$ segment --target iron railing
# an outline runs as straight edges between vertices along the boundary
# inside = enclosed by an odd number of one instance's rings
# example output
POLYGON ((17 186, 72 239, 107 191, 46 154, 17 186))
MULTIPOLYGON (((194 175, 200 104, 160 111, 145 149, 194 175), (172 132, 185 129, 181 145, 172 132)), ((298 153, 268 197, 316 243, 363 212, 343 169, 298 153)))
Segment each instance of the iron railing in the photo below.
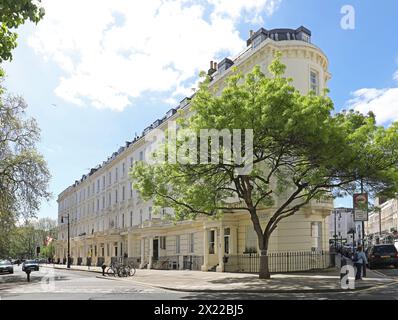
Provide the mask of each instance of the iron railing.
POLYGON ((183 267, 184 269, 193 270, 201 270, 201 267, 203 263, 203 256, 199 256, 191 255, 189 256, 184 256, 183 259, 183 267))
POLYGON ((140 257, 129 257, 127 258, 126 259, 126 263, 130 265, 134 265, 136 268, 140 265, 141 259, 140 257))
POLYGON ((97 266, 102 266, 105 262, 105 258, 103 257, 98 257, 97 260, 97 266))
POLYGON ((168 270, 169 268, 170 262, 172 259, 172 257, 164 256, 162 256, 157 259, 159 260, 153 260, 153 264, 152 267, 153 269, 164 270, 168 270))
MULTIPOLYGON (((270 273, 307 271, 311 270, 324 269, 334 266, 334 259, 333 255, 327 251, 299 251, 295 252, 278 252, 268 253, 268 264, 270 273)), ((234 255, 229 255, 226 260, 225 265, 225 272, 237 272, 258 273, 260 265, 260 254, 248 253, 250 254, 234 255)))

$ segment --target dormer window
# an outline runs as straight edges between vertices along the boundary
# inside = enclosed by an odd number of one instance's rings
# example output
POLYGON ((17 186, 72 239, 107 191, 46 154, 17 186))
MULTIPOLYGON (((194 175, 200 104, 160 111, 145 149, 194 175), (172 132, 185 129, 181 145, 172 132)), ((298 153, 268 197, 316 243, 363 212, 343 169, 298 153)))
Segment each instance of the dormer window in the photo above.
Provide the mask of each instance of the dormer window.
POLYGON ((175 114, 176 110, 175 109, 171 109, 166 113, 166 117, 168 118, 175 114))
POLYGON ((310 39, 309 35, 308 35, 304 33, 302 35, 302 40, 306 42, 310 43, 310 39))
POLYGON ((262 38, 260 34, 259 37, 258 35, 255 39, 254 37, 253 44, 253 48, 256 48, 257 47, 261 44, 262 40, 262 38))
POLYGON ((219 65, 218 70, 219 72, 223 72, 230 68, 234 63, 233 61, 227 58, 226 58, 220 62, 219 65))
POLYGON ((179 107, 179 108, 183 108, 188 105, 191 99, 187 97, 185 98, 180 102, 179 107))

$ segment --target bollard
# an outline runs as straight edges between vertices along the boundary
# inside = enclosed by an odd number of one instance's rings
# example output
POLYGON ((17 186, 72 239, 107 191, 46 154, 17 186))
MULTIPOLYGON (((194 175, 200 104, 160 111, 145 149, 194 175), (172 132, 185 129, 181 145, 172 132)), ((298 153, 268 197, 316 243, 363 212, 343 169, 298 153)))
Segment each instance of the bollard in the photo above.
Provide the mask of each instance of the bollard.
POLYGON ((27 275, 27 282, 30 282, 30 276, 31 270, 30 269, 26 269, 25 271, 27 275))

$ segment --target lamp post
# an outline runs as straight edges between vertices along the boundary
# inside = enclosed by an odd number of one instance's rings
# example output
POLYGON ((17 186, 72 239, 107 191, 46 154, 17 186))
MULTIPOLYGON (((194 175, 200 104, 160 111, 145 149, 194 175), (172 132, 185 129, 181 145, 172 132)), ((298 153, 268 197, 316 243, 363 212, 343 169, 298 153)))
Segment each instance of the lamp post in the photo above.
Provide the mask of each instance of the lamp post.
POLYGON ((337 217, 337 210, 334 210, 334 243, 335 251, 337 251, 337 225, 336 227, 337 223, 336 219, 337 217))
MULTIPOLYGON (((365 245, 365 227, 364 220, 362 220, 361 228, 362 234, 362 244, 364 248, 365 245)), ((363 195, 364 191, 364 186, 363 179, 361 179, 361 192, 363 195)))
MULTIPOLYGON (((69 212, 67 215, 68 222, 67 220, 67 243, 68 247, 67 258, 67 268, 70 268, 70 221, 69 212)), ((64 218, 62 215, 61 219, 61 223, 64 223, 64 218)))

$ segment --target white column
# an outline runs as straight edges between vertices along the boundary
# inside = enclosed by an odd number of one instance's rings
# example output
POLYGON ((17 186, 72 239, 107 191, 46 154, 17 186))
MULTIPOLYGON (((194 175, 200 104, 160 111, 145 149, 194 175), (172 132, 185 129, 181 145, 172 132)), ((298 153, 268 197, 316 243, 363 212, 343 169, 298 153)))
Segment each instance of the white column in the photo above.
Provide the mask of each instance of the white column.
POLYGON ((128 257, 133 257, 133 235, 129 233, 128 236, 128 247, 127 249, 128 257))
POLYGON ((153 237, 150 237, 149 240, 149 258, 148 269, 151 269, 152 268, 153 258, 153 237))
POLYGON ((236 254, 238 253, 237 240, 237 227, 233 226, 231 226, 230 229, 230 242, 229 246, 230 250, 230 254, 236 254))
POLYGON ((201 267, 201 271, 208 271, 209 265, 208 267, 209 249, 209 239, 208 234, 209 230, 206 228, 204 228, 203 234, 204 232, 203 245, 203 264, 201 267))
POLYGON ((122 240, 118 241, 118 257, 122 257, 122 251, 121 253, 122 249, 122 240))
POLYGON ((141 250, 141 259, 140 266, 138 266, 142 269, 144 267, 145 263, 145 238, 141 238, 140 240, 141 250))
POLYGON ((218 237, 219 233, 217 228, 215 228, 214 231, 214 254, 218 254, 219 250, 218 249, 218 237))
MULTIPOLYGON (((95 260, 94 264, 95 263, 94 265, 96 266, 98 263, 98 258, 100 255, 100 244, 99 240, 96 240, 95 244, 96 248, 95 260)), ((95 254, 95 251, 94 252, 95 254)))
POLYGON ((224 264, 223 260, 225 248, 224 237, 224 227, 221 225, 219 229, 220 230, 219 235, 217 246, 218 250, 218 265, 216 269, 217 272, 223 272, 224 270, 224 264))

